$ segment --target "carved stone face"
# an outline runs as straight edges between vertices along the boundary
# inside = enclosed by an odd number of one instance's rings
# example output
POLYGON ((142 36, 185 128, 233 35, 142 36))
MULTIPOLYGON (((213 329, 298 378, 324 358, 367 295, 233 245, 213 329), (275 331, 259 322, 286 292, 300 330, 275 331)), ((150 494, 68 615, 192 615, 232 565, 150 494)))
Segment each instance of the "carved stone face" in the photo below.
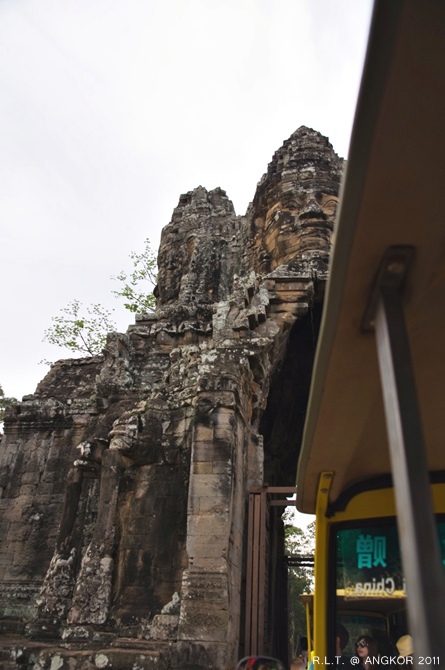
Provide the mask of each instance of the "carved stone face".
POLYGON ((327 270, 328 260, 343 168, 343 162, 334 151, 328 139, 312 129, 301 126, 277 151, 258 185, 252 205, 251 228, 255 236, 254 248, 258 270, 264 274, 280 269, 308 273, 327 270))
POLYGON ((314 184, 296 185, 293 191, 288 193, 283 193, 281 198, 267 211, 264 223, 263 254, 261 259, 263 263, 262 271, 272 271, 280 265, 287 264, 295 259, 308 260, 314 252, 319 257, 329 253, 334 222, 338 201, 338 196, 332 193, 329 187, 323 189, 323 184, 314 184))

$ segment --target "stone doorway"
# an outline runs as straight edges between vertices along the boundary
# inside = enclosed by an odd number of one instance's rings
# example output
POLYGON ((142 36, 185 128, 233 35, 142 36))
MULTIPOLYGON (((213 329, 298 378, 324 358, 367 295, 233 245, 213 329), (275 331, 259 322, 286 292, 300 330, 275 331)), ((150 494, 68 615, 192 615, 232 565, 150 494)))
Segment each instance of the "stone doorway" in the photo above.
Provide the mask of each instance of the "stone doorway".
POLYGON ((288 623, 287 610, 288 586, 287 582, 288 568, 284 545, 284 525, 281 517, 285 507, 296 503, 287 499, 296 493, 295 481, 317 340, 321 322, 322 302, 311 303, 308 313, 294 324, 289 335, 284 356, 272 379, 267 404, 260 422, 260 433, 263 437, 264 453, 264 486, 251 488, 249 495, 247 534, 245 607, 244 649, 246 654, 267 653, 278 657, 286 662, 288 651, 288 623))
POLYGON ((296 503, 286 498, 296 495, 296 487, 271 487, 266 486, 249 491, 246 583, 245 651, 247 655, 264 654, 272 648, 285 661, 287 654, 287 564, 284 560, 284 536, 273 531, 278 527, 278 523, 273 523, 274 517, 280 518, 283 508, 296 503))

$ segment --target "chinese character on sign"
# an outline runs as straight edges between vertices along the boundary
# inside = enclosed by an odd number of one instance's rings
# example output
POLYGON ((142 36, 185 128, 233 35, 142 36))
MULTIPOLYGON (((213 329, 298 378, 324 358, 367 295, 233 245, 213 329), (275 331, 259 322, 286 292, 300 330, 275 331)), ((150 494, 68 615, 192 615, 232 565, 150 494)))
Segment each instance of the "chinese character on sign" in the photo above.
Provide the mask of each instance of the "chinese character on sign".
POLYGON ((365 536, 362 533, 358 538, 356 543, 357 563, 359 568, 368 568, 380 566, 386 567, 386 537, 382 536, 377 536, 373 537, 369 534, 365 536))
POLYGON ((386 559, 386 537, 382 536, 376 536, 374 539, 374 558, 373 563, 374 567, 380 566, 385 567, 387 566, 386 559))

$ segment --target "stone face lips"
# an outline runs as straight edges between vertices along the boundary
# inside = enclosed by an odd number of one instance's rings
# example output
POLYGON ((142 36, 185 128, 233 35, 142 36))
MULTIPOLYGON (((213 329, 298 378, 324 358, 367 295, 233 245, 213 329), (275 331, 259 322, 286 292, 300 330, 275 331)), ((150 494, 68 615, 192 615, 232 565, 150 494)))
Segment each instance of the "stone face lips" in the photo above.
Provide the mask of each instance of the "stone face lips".
MULTIPOLYGON (((101 657, 100 644, 125 637, 125 654, 113 652, 120 664, 108 667, 130 668, 148 647, 143 667, 230 669, 243 649, 243 611, 248 492, 254 485, 293 485, 307 397, 342 166, 327 139, 303 126, 276 152, 245 216, 237 216, 224 190, 199 187, 182 197, 161 237, 156 313, 139 316, 125 334, 110 333, 103 356, 56 363, 33 395, 8 410, 0 453, 1 528, 0 561, 0 614, 10 625, 26 627, 29 636, 42 640, 52 636, 69 642, 71 651, 52 650, 50 643, 40 654, 37 668, 51 668, 56 661, 81 669, 86 649, 101 657)), ((279 533, 280 517, 271 520, 270 533, 279 533)))

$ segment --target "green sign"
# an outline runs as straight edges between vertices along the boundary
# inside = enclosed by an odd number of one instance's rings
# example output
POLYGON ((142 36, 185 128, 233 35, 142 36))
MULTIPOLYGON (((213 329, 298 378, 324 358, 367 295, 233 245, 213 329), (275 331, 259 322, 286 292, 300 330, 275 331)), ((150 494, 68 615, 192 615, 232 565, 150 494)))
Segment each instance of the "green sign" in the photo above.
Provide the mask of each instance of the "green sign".
MULTIPOLYGON (((378 525, 362 525, 355 527, 340 528, 336 533, 337 559, 337 589, 344 590, 344 598, 363 598, 405 596, 405 582, 402 570, 400 550, 396 525, 395 521, 378 525)), ((445 567, 445 522, 441 521, 437 523, 438 531, 438 536, 442 554, 442 561, 445 567)))
POLYGON ((370 526, 342 529, 337 532, 337 589, 344 589, 345 598, 370 598, 403 595, 404 585, 397 531, 394 524, 388 525, 370 526))

